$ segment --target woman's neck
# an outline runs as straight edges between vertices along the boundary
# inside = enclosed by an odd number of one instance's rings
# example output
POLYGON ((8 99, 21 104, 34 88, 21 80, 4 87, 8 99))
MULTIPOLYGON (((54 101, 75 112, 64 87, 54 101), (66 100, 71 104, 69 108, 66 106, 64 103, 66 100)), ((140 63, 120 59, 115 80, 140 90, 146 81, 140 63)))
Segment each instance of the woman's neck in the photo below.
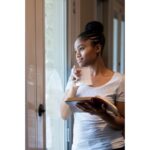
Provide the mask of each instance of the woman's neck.
POLYGON ((104 74, 105 73, 107 69, 102 58, 101 57, 97 59, 94 64, 93 64, 89 66, 91 71, 91 75, 94 76, 95 76, 99 74, 104 74))

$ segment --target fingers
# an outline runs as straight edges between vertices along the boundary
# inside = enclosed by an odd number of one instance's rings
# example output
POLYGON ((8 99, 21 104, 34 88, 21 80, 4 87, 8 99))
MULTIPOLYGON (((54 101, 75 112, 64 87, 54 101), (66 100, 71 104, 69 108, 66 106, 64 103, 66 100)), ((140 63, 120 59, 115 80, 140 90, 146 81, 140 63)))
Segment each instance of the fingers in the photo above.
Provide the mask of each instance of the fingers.
POLYGON ((95 109, 100 109, 104 111, 105 112, 107 108, 107 105, 99 100, 100 99, 93 99, 91 105, 93 105, 93 107, 97 108, 95 109))
POLYGON ((81 73, 81 69, 76 67, 74 64, 72 71, 71 75, 72 73, 72 80, 74 81, 78 81, 80 79, 81 73))
POLYGON ((77 105, 76 106, 80 109, 85 112, 87 112, 93 115, 99 115, 100 116, 106 114, 106 106, 103 104, 102 103, 101 107, 97 108, 99 107, 95 107, 95 104, 92 102, 85 102, 81 103, 77 103, 77 105))
POLYGON ((107 106, 107 105, 103 103, 101 106, 102 110, 105 112, 106 112, 107 106))
POLYGON ((95 113, 91 110, 93 109, 89 109, 91 108, 85 103, 77 103, 76 106, 81 110, 85 112, 87 112, 91 114, 92 115, 95 113))
POLYGON ((82 103, 77 103, 77 105, 76 106, 82 110, 89 113, 93 115, 93 114, 97 114, 97 109, 95 109, 89 102, 86 102, 82 103))

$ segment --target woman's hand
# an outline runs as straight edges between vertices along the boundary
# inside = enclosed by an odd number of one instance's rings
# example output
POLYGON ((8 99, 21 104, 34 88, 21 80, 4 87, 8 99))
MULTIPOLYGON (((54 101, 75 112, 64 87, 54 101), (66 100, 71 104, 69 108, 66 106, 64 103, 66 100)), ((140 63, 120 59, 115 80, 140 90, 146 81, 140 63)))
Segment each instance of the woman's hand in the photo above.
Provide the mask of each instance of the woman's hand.
POLYGON ((103 103, 102 103, 98 100, 94 99, 94 101, 78 103, 77 104, 76 106, 83 111, 86 112, 90 113, 92 115, 96 115, 100 117, 111 125, 113 128, 118 129, 123 129, 124 127, 124 118, 121 116, 116 116, 111 114, 107 112, 107 106, 103 103))
POLYGON ((86 102, 77 103, 77 107, 83 111, 90 113, 92 115, 97 115, 103 118, 103 116, 107 117, 108 115, 107 110, 106 112, 107 106, 106 105, 98 100, 94 99, 94 101, 86 102))
POLYGON ((81 69, 76 67, 75 65, 74 65, 71 72, 71 80, 76 83, 80 78, 81 74, 81 69))

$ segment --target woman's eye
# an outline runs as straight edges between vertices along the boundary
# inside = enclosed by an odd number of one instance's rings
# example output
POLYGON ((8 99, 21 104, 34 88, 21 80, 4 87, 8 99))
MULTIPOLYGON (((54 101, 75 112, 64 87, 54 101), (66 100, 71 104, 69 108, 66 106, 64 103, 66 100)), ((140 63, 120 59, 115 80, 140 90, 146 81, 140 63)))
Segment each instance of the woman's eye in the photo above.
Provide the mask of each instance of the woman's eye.
POLYGON ((80 47, 79 49, 80 51, 84 50, 84 47, 80 47))

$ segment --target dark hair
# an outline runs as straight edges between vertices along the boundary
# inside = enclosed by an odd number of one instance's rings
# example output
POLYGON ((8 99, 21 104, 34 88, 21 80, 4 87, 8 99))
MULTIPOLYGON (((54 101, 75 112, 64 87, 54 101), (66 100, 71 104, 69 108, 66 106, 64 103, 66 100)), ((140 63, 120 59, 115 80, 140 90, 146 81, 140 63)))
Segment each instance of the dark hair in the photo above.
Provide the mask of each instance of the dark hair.
MULTIPOLYGON (((94 46, 98 44, 100 44, 102 48, 102 50, 103 52, 103 50, 105 43, 105 38, 103 32, 104 28, 102 23, 97 21, 90 21, 92 22, 88 22, 85 26, 85 30, 81 33, 79 34, 78 38, 80 38, 82 40, 91 40, 91 44, 94 46)), ((102 53, 101 51, 101 55, 102 53)))

